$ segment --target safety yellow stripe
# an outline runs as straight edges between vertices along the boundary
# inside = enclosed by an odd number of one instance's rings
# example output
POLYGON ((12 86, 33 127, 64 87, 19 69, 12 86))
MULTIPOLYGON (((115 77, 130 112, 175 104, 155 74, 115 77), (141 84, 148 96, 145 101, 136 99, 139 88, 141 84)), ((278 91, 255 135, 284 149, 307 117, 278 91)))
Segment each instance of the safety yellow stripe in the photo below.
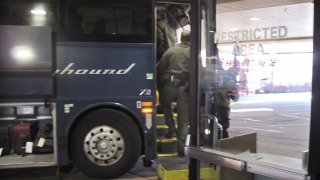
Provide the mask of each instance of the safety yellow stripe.
MULTIPOLYGON (((156 117, 164 117, 164 114, 157 114, 156 117)), ((177 117, 177 113, 174 113, 173 116, 176 117, 177 117)))
POLYGON ((166 125, 157 125, 157 127, 156 125, 157 129, 168 129, 168 126, 166 125))
POLYGON ((159 154, 158 152, 157 156, 160 157, 170 157, 177 156, 177 153, 163 153, 159 154))
POLYGON ((161 139, 157 139, 157 143, 165 143, 176 142, 177 141, 176 137, 174 137, 170 139, 165 138, 161 139))

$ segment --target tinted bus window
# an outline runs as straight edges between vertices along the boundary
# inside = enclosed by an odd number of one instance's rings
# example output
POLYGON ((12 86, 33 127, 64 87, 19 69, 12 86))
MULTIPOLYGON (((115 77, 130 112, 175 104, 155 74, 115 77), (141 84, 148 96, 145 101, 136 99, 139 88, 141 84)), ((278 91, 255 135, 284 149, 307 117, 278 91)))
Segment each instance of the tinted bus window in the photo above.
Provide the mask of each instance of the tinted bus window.
POLYGON ((15 25, 38 26, 54 26, 56 21, 56 17, 55 10, 56 1, 34 1, 12 0, 2 0, 0 3, 0 25, 15 25))
POLYGON ((4 0, 0 2, 0 69, 1 77, 8 74, 25 73, 45 72, 47 73, 51 71, 52 65, 52 31, 55 32, 56 18, 56 1, 34 1, 12 0, 4 0))
POLYGON ((76 41, 93 42, 97 41, 108 42, 151 42, 151 14, 152 10, 151 1, 147 0, 134 1, 130 0, 119 0, 115 1, 99 0, 84 0, 78 1, 72 0, 60 1, 60 26, 59 41, 76 41))

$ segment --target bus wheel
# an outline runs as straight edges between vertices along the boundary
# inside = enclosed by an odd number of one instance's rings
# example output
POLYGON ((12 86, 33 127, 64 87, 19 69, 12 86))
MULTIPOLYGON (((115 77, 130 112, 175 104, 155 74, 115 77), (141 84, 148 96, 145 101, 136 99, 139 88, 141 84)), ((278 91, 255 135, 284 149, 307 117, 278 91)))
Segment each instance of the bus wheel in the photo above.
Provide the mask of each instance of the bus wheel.
POLYGON ((72 135, 70 145, 70 155, 73 162, 80 171, 90 177, 97 178, 112 178, 120 176, 132 168, 138 159, 141 151, 141 139, 136 125, 128 115, 119 111, 110 109, 102 109, 86 115, 75 128, 72 135))

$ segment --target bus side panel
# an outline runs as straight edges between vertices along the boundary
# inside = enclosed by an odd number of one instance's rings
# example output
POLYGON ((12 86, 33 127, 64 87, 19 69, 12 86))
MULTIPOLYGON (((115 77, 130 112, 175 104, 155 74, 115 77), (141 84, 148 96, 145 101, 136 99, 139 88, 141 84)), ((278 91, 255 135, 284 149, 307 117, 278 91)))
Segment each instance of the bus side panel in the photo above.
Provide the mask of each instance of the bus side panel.
POLYGON ((57 51, 57 69, 56 73, 57 77, 57 94, 58 98, 68 98, 72 97, 83 98, 108 97, 144 96, 151 96, 146 92, 142 90, 149 89, 153 95, 154 93, 154 89, 153 74, 147 74, 154 72, 155 64, 154 66, 153 47, 151 44, 122 44, 94 43, 90 44, 74 43, 69 43, 62 46, 58 46, 57 51))
POLYGON ((142 101, 146 101, 155 102, 155 82, 153 72, 155 72, 155 63, 153 54, 154 50, 154 46, 150 44, 104 44, 92 44, 84 46, 80 43, 65 43, 57 47, 57 67, 56 76, 57 98, 57 112, 58 142, 59 155, 58 160, 60 164, 66 163, 67 159, 67 148, 69 129, 80 114, 94 106, 109 106, 118 107, 131 113, 137 118, 145 133, 145 155, 151 159, 156 158, 156 128, 155 115, 153 115, 152 122, 152 127, 147 127, 146 117, 137 106, 137 102, 142 101))

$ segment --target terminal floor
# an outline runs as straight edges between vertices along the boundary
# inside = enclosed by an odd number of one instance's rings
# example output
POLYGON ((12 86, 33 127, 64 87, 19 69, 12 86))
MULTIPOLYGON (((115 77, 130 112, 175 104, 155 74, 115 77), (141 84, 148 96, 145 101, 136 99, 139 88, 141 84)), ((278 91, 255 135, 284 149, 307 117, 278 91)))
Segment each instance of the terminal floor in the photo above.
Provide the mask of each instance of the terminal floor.
MULTIPOLYGON (((30 169, 8 170, 0 170, 0 179, 13 180, 34 180, 32 179, 50 180, 63 179, 68 180, 88 180, 92 179, 85 176, 74 167, 70 172, 66 173, 61 173, 60 178, 56 174, 56 168, 45 168, 35 169, 30 169)), ((115 179, 128 180, 158 180, 157 172, 157 168, 158 164, 164 163, 175 163, 175 162, 179 163, 188 162, 188 158, 172 157, 160 157, 155 161, 151 167, 143 167, 143 163, 141 158, 136 164, 129 172, 122 176, 115 179)))

